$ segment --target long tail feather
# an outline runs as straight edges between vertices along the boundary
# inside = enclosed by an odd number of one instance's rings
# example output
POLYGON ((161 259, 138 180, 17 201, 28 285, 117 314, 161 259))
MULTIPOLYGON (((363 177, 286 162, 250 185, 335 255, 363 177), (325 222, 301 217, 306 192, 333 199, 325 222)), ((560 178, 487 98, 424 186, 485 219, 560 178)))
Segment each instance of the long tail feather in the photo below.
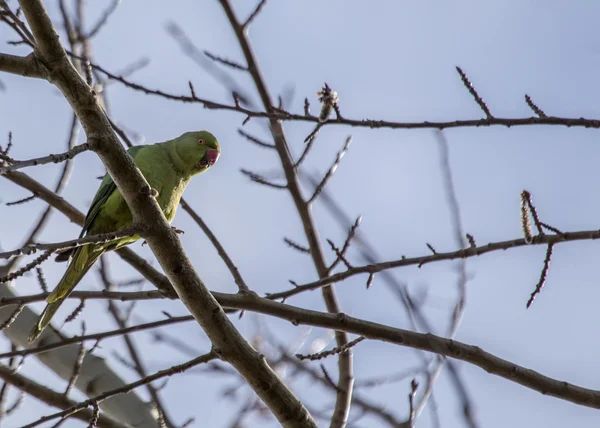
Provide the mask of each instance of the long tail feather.
POLYGON ((62 304, 90 268, 98 259, 104 251, 94 246, 84 246, 77 249, 64 275, 54 290, 47 299, 48 303, 32 329, 28 337, 28 342, 32 343, 40 336, 62 304))

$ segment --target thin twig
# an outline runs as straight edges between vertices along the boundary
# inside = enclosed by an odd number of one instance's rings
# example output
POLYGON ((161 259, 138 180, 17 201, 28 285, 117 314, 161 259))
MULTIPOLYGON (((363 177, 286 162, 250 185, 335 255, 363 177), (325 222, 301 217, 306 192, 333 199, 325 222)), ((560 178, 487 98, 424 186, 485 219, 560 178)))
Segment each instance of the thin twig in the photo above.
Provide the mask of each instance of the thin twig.
POLYGON ((216 236, 195 210, 193 210, 189 204, 182 198, 181 203, 182 208, 189 214, 202 230, 211 242, 226 265, 233 277, 236 284, 241 292, 247 292, 250 290, 240 273, 238 268, 237 268, 216 236))
POLYGON ((277 189, 286 189, 288 185, 284 185, 270 182, 260 175, 245 169, 240 169, 240 172, 249 177, 253 182, 277 189))
POLYGON ((168 369, 162 370, 154 374, 147 377, 115 389, 105 392, 87 400, 77 404, 63 411, 52 414, 41 418, 37 421, 23 426, 23 428, 32 428, 42 423, 58 418, 63 418, 69 416, 94 404, 98 404, 102 401, 115 396, 126 393, 138 387, 152 382, 159 379, 183 372, 196 365, 203 364, 218 358, 217 354, 212 351, 208 353, 182 364, 174 366, 168 369))
POLYGON ((340 347, 333 348, 333 349, 325 351, 319 353, 303 355, 304 354, 296 354, 295 356, 300 360, 309 360, 313 361, 318 360, 325 358, 329 356, 336 355, 346 352, 351 348, 366 339, 365 337, 361 336, 357 338, 340 347))
POLYGON ((0 252, 0 259, 7 259, 18 256, 35 254, 38 250, 46 250, 52 252, 60 250, 65 250, 79 247, 84 245, 97 244, 102 244, 106 243, 127 237, 133 237, 143 232, 144 228, 136 225, 137 226, 131 226, 116 232, 101 234, 86 236, 83 238, 55 243, 41 244, 30 244, 25 247, 5 252, 0 252))
POLYGON ((352 142, 352 137, 348 136, 342 149, 338 153, 335 160, 319 184, 316 188, 313 194, 307 203, 310 204, 316 199, 333 175, 337 169, 344 155, 347 151, 351 142, 352 142))
POLYGON ((247 133, 243 130, 242 129, 238 129, 238 133, 243 136, 250 141, 254 143, 260 147, 272 149, 276 149, 274 144, 265 142, 247 133))
POLYGON ((310 254, 310 249, 295 242, 288 238, 284 237, 283 239, 286 244, 290 247, 298 251, 303 253, 310 254))
POLYGON ((542 271, 541 271, 539 280, 527 303, 526 307, 529 308, 537 296, 541 291, 546 282, 550 263, 552 255, 553 249, 554 244, 548 244, 547 249, 543 265, 542 271))
POLYGON ((202 51, 207 57, 216 62, 235 69, 243 71, 247 71, 247 67, 244 66, 228 59, 217 56, 206 50, 202 51))
POLYGON ((537 116, 541 118, 547 117, 543 110, 540 109, 532 100, 530 96, 526 94, 525 97, 526 102, 528 106, 532 109, 537 116))
POLYGON ((488 119, 492 119, 493 117, 488 107, 483 99, 481 98, 468 78, 461 68, 457 66, 456 69, 459 74, 464 85, 468 90, 473 97, 476 102, 483 111, 488 119))
POLYGON ((83 143, 70 150, 67 152, 56 155, 50 155, 39 158, 25 160, 23 161, 11 160, 10 165, 0 166, 0 175, 5 174, 10 171, 15 171, 22 168, 26 168, 30 166, 44 165, 48 163, 58 163, 63 162, 69 159, 72 159, 79 154, 91 149, 88 143, 83 143))
POLYGON ((260 1, 254 10, 242 25, 242 29, 246 30, 247 28, 251 23, 259 14, 266 3, 266 0, 260 0, 260 1))

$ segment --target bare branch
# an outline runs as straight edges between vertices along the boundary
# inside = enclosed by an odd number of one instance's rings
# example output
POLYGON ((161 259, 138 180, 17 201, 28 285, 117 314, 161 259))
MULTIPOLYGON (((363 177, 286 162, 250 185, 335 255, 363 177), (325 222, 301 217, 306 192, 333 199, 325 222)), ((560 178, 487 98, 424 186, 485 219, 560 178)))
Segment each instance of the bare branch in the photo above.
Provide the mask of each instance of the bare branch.
POLYGON ((183 372, 188 369, 197 365, 206 363, 218 357, 216 353, 212 351, 185 363, 166 369, 117 389, 105 392, 83 402, 77 404, 61 412, 58 412, 41 418, 37 421, 23 426, 23 428, 32 428, 44 422, 58 418, 63 418, 87 408, 91 405, 96 405, 107 398, 126 393, 138 387, 152 382, 158 379, 170 376, 183 372))
MULTIPOLYGON (((312 217, 311 204, 306 203, 300 186, 296 169, 286 138, 282 122, 271 117, 269 121, 271 131, 287 182, 287 187, 294 202, 305 231, 314 265, 319 277, 327 276, 327 268, 325 258, 318 233, 312 217)), ((248 65, 248 69, 266 112, 270 114, 282 112, 274 107, 270 94, 248 38, 246 29, 240 24, 228 0, 219 0, 235 34, 248 65)), ((352 351, 350 350, 339 356, 339 391, 337 392, 336 403, 332 419, 332 428, 344 427, 347 421, 350 410, 354 378, 352 360, 352 351)), ((337 313, 341 312, 337 297, 332 287, 325 287, 322 291, 323 296, 328 312, 337 313)), ((343 332, 335 332, 337 346, 343 346, 349 342, 348 335, 343 332)))
POLYGON ((351 348, 355 346, 359 343, 366 339, 365 337, 361 336, 355 339, 341 347, 337 347, 329 350, 314 354, 302 355, 304 354, 296 354, 295 356, 300 360, 309 360, 313 361, 323 359, 329 356, 336 355, 346 352, 351 348))
POLYGON ((359 335, 371 340, 377 340, 423 350, 474 364, 488 372, 512 381, 541 393, 592 408, 600 408, 600 391, 587 389, 547 377, 532 370, 502 359, 486 352, 478 347, 465 344, 458 341, 440 337, 429 333, 420 333, 399 329, 368 321, 358 319, 342 313, 330 314, 297 307, 260 298, 251 295, 229 294, 213 292, 214 296, 220 301, 223 306, 262 313, 288 320, 294 325, 310 325, 359 335))
MULTIPOLYGON (((510 241, 493 242, 483 246, 466 248, 451 252, 442 253, 438 252, 433 255, 410 258, 404 258, 387 262, 377 263, 356 267, 342 272, 325 277, 317 281, 301 285, 287 291, 267 294, 270 299, 285 299, 305 291, 323 287, 346 279, 352 276, 364 273, 375 273, 395 268, 413 265, 421 267, 426 264, 446 260, 453 260, 478 256, 495 251, 499 251, 522 246, 530 245, 523 239, 508 240, 510 241)), ((564 242, 568 242, 584 240, 593 240, 600 239, 600 230, 588 230, 590 231, 565 232, 561 234, 551 235, 535 236, 531 244, 538 245, 558 244, 564 242)))
POLYGON ((113 0, 111 4, 105 9, 95 25, 92 28, 86 35, 81 38, 85 39, 90 39, 94 37, 106 24, 111 15, 115 12, 120 3, 120 0, 113 0))
POLYGON ((332 177, 336 170, 339 165, 342 158, 348 149, 352 139, 350 135, 346 140, 346 141, 341 151, 339 151, 334 162, 325 175, 322 180, 316 188, 313 194, 309 200, 308 199, 308 204, 312 203, 317 197, 321 192, 328 182, 332 177))
POLYGON ((260 0, 254 11, 250 14, 246 21, 242 24, 242 28, 246 31, 248 27, 252 22, 260 13, 262 9, 265 5, 266 4, 266 0, 260 0))
MULTIPOLYGON (((76 405, 75 401, 69 399, 65 396, 50 389, 22 375, 3 365, 0 365, 0 377, 6 382, 49 405, 61 409, 69 409, 76 405)), ((97 427, 102 428, 127 428, 127 426, 110 418, 104 414, 99 415, 97 427)), ((87 422, 92 418, 92 412, 88 409, 83 409, 68 416, 87 422)))
POLYGON ((236 284, 241 292, 248 292, 249 288, 246 284, 239 271, 229 256, 220 242, 208 226, 190 205, 182 198, 181 203, 182 208, 189 214, 202 230, 211 242, 226 265, 233 277, 236 284))
POLYGON ((488 119, 494 118, 493 117, 488 107, 483 99, 479 95, 470 81, 466 75, 461 68, 457 66, 456 69, 459 74, 464 85, 468 90, 473 97, 476 102, 483 111, 488 119))
MULTIPOLYGON (((342 259, 350 247, 352 240, 356 234, 356 231, 361 222, 362 218, 361 216, 358 216, 354 223, 350 228, 346 239, 338 257, 333 262, 328 269, 328 275, 330 275, 333 270, 342 259)), ((350 269, 349 263, 346 260, 345 265, 350 269)))
POLYGON ((216 62, 235 69, 243 71, 248 71, 247 67, 246 67, 228 59, 217 56, 206 50, 203 52, 207 57, 216 62))
POLYGON ((270 182, 260 175, 245 169, 241 169, 240 172, 247 176, 253 181, 259 184, 260 184, 277 189, 286 189, 288 185, 284 185, 270 182))
POLYGON ((59 163, 73 158, 79 154, 91 149, 88 143, 83 143, 70 150, 67 152, 59 154, 52 154, 42 157, 28 160, 11 162, 11 164, 7 166, 0 166, 0 176, 8 172, 32 166, 36 166, 51 163, 59 163))
POLYGON ((119 142, 93 92, 70 63, 45 9, 40 0, 21 1, 21 6, 37 43, 38 54, 54 76, 52 83, 61 91, 79 118, 87 135, 88 142, 104 163, 132 212, 133 224, 148 224, 149 228, 146 239, 184 304, 207 333, 223 358, 232 364, 279 420, 290 426, 315 426, 308 412, 302 404, 266 363, 260 354, 251 347, 233 325, 196 273, 176 234, 169 225, 156 200, 152 198, 148 183, 119 142))
POLYGON ((527 303, 526 307, 529 308, 537 296, 541 291, 546 281, 552 254, 554 244, 548 244, 546 253, 542 270, 540 274, 540 278, 538 282, 527 303))
POLYGON ((49 77, 48 70, 31 54, 26 57, 21 57, 8 54, 0 53, 0 71, 23 76, 28 77, 46 79, 49 77))
POLYGON ((542 118, 547 117, 543 110, 540 109, 533 101, 529 95, 525 95, 525 99, 527 104, 533 111, 537 116, 542 118))
POLYGON ((49 258, 53 251, 51 250, 47 250, 41 255, 25 266, 21 268, 14 272, 12 272, 7 275, 0 277, 0 284, 6 283, 12 281, 17 278, 23 276, 27 272, 33 269, 41 264, 49 258))
POLYGON ((106 243, 126 237, 132 237, 143 233, 145 228, 139 225, 135 225, 116 232, 103 234, 86 236, 83 238, 56 243, 44 244, 31 244, 22 248, 10 251, 0 253, 0 259, 7 259, 18 256, 34 254, 39 250, 49 250, 52 252, 59 250, 63 250, 80 247, 80 246, 92 244, 106 243))
POLYGON ((66 338, 62 341, 25 349, 16 350, 3 353, 0 353, 0 358, 8 358, 16 356, 22 356, 33 355, 46 352, 64 347, 72 344, 90 340, 98 341, 108 338, 145 330, 183 322, 188 322, 194 320, 193 316, 181 316, 179 317, 173 317, 166 319, 148 323, 141 324, 125 328, 121 328, 114 330, 82 336, 74 336, 70 338, 66 338))
POLYGON ((284 242, 290 247, 300 252, 310 254, 310 249, 295 242, 288 238, 284 238, 284 242))
POLYGON ((275 149, 275 145, 270 143, 265 142, 247 133, 243 130, 242 129, 238 129, 238 133, 243 136, 250 141, 254 143, 260 147, 272 149, 275 149))

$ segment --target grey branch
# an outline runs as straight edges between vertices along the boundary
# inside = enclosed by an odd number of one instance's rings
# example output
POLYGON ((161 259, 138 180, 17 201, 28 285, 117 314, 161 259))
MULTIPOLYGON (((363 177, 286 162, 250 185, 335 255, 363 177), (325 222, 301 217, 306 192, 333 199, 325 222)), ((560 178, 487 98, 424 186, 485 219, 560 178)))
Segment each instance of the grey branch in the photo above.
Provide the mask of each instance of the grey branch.
POLYGON ((52 154, 43 157, 20 161, 4 166, 0 166, 0 175, 4 174, 8 172, 32 166, 36 166, 51 163, 59 163, 73 158, 79 154, 90 149, 89 145, 86 142, 64 153, 58 154, 52 154))
POLYGON ((37 53, 45 64, 51 68, 52 82, 63 94, 79 118, 88 138, 88 142, 100 158, 120 190, 132 213, 134 223, 150 225, 145 237, 180 298, 209 337, 214 347, 218 349, 221 357, 235 368, 285 427, 316 426, 307 410, 267 364, 264 359, 243 337, 231 322, 196 273, 177 236, 166 220, 156 200, 150 197, 148 184, 132 159, 121 145, 95 95, 70 62, 51 21, 40 0, 21 0, 20 4, 37 43, 37 53))
POLYGON ((136 225, 117 232, 87 236, 83 238, 55 243, 40 244, 42 243, 28 245, 22 248, 5 252, 0 252, 0 259, 7 259, 18 256, 25 255, 30 255, 35 253, 39 250, 63 250, 80 247, 80 246, 92 244, 106 243, 124 238, 138 235, 142 233, 144 229, 143 227, 136 225))

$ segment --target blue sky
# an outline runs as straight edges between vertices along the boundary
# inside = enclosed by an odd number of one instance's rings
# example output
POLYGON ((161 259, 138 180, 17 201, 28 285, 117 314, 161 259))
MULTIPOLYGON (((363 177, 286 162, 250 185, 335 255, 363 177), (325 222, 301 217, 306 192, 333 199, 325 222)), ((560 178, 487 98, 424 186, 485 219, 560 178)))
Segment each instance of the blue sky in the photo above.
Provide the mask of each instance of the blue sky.
MULTIPOLYGON (((596 30, 600 5, 593 2, 522 1, 376 2, 313 1, 269 2, 249 33, 271 92, 277 95, 292 86, 296 94, 289 109, 300 113, 306 96, 317 111, 317 92, 325 81, 338 92, 343 116, 408 121, 471 119, 483 117, 454 69, 461 66, 497 117, 524 117, 533 115, 523 99, 526 93, 549 115, 598 118, 597 70, 600 66, 600 38, 596 30)), ((546 248, 541 246, 491 253, 468 261, 469 282, 466 312, 456 339, 549 376, 590 388, 600 389, 593 377, 600 349, 596 343, 598 242, 577 242, 556 246, 545 289, 528 311, 524 306, 538 279, 546 248)), ((131 91, 117 83, 108 87, 110 113, 116 122, 150 142, 161 141, 200 127, 212 130, 222 143, 223 155, 214 169, 192 182, 184 196, 213 229, 252 288, 259 293, 286 290, 290 278, 302 283, 316 279, 310 259, 285 247, 283 235, 304 243, 302 227, 289 194, 252 184, 238 170, 244 168, 276 177, 280 163, 274 153, 256 148, 236 133, 245 116, 177 103, 131 91)), ((600 206, 595 197, 600 151, 595 130, 533 126, 518 128, 456 129, 445 131, 464 228, 481 244, 521 237, 519 193, 528 189, 543 220, 565 231, 597 229, 600 206)), ((332 126, 323 129, 307 163, 307 171, 324 173, 349 134, 354 141, 328 188, 350 217, 363 216, 362 230, 386 260, 427 254, 426 242, 443 252, 456 249, 443 187, 438 148, 432 131, 378 130, 332 126)), ((164 26, 174 20, 200 48, 242 62, 236 39, 217 1, 180 1, 168 6, 153 0, 124 1, 92 46, 96 62, 115 72, 141 57, 149 57, 150 65, 134 75, 131 80, 169 92, 187 94, 190 79, 199 97, 228 102, 228 92, 183 54, 164 26)), ((482 427, 527 426, 595 426, 599 416, 592 410, 542 395, 467 364, 458 363, 482 427)), ((0 94, 0 135, 13 131, 15 159, 23 159, 64 151, 71 113, 65 100, 46 82, 1 74, 6 90, 0 94)), ((232 420, 236 404, 221 400, 220 390, 233 381, 202 374, 173 377, 162 394, 178 423, 192 416, 200 417, 197 426, 223 426, 232 420)), ((455 296, 456 266, 448 262, 398 269, 393 273, 415 293, 428 292, 424 309, 438 333, 445 331, 455 296)), ((410 326, 402 308, 378 278, 368 292, 361 276, 336 285, 343 310, 351 315, 404 328, 410 326)), ((183 210, 173 223, 188 233, 180 237, 202 278, 212 290, 234 292, 236 286, 212 246, 183 210)), ((403 371, 417 362, 414 350, 367 341, 354 350, 357 380, 403 371)), ((73 176, 64 197, 85 212, 104 168, 91 152, 77 156, 73 176)), ((45 205, 37 201, 14 207, 0 206, 2 248, 16 248, 45 205)), ((459 403, 445 373, 434 390, 443 427, 462 425, 459 403)), ((408 381, 359 392, 381 402, 400 417, 408 413, 408 381)), ((134 338, 147 355, 148 368, 156 371, 187 359, 139 333, 134 338)), ((249 338, 256 333, 255 319, 261 319, 285 343, 295 343, 306 331, 265 317, 245 317, 236 323, 249 338)), ((56 213, 42 238, 48 242, 75 238, 80 229, 56 213)), ((152 301, 139 304, 135 313, 147 320, 160 318, 162 309, 178 315, 187 312, 179 302, 152 301)), ((114 329, 103 302, 92 302, 84 313, 89 330, 114 329)), ((315 213, 321 237, 343 242, 345 234, 317 201, 315 213)), ((166 330, 185 339, 202 353, 210 348, 198 325, 187 324, 166 330)), ((289 143, 294 154, 301 153, 309 124, 285 123, 289 143)), ((20 425, 51 411, 28 398, 22 411, 6 423, 20 425)), ((316 409, 328 409, 319 388, 302 381, 293 388, 316 409)), ((65 387, 32 358, 22 371, 60 389, 65 387)), ((56 180, 60 167, 49 165, 24 171, 50 186, 56 180)), ((290 299, 292 304, 324 310, 322 298, 316 291, 290 299)), ((27 196, 27 192, 2 179, 0 197, 5 202, 27 196)), ((111 271, 116 278, 135 278, 135 272, 111 254, 111 271)), ((48 262, 43 266, 51 285, 59 279, 65 266, 48 262)), ((32 275, 16 284, 23 295, 40 290, 32 275)), ((113 349, 125 355, 119 339, 113 339, 98 352, 110 358, 113 349)), ((102 287, 95 271, 81 282, 80 290, 102 287)), ((260 121, 251 121, 246 130, 267 139, 260 121)), ((237 15, 243 17, 253 8, 246 2, 236 1, 237 15)), ((116 361, 112 364, 126 379, 135 379, 131 371, 116 361)), ((91 23, 105 2, 89 2, 91 23)), ((233 72, 241 86, 252 88, 248 76, 233 72)), ((7 26, 0 27, 2 41, 15 39, 7 26)), ((150 251, 137 243, 131 247, 153 261, 150 251)), ((419 426, 430 426, 432 416, 426 409, 419 426)), ((265 426, 263 419, 249 418, 247 426, 265 426)), ((54 19, 58 16, 55 2, 45 2, 54 19)), ((376 420, 364 418, 358 426, 378 426, 376 420)), ((2 52, 27 53, 3 43, 2 52)), ((309 337, 329 336, 314 329, 309 337)), ((336 360, 325 363, 335 373, 336 360)), ((78 333, 78 323, 65 328, 78 333)))

